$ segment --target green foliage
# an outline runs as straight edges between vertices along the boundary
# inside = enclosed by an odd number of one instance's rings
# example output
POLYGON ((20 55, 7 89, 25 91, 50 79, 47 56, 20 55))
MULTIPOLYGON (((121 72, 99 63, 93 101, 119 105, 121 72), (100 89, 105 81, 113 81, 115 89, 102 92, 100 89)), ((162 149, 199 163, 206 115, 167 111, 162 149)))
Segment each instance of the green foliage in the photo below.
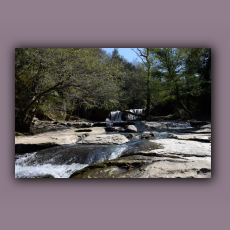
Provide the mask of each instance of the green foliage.
POLYGON ((112 55, 108 54, 100 48, 19 48, 15 50, 15 107, 16 125, 31 124, 32 118, 37 110, 42 110, 46 115, 65 119, 66 114, 71 114, 77 111, 96 107, 107 110, 121 110, 133 108, 151 108, 153 113, 157 114, 178 111, 182 108, 187 112, 190 110, 196 114, 201 113, 211 113, 211 49, 205 48, 152 48, 136 49, 137 53, 142 58, 143 62, 135 62, 131 63, 119 54, 118 49, 114 49, 112 55))
MULTIPOLYGON (((156 84, 155 93, 155 99, 158 99, 158 104, 163 102, 163 97, 167 98, 169 94, 177 97, 177 103, 175 103, 175 106, 182 109, 191 116, 191 111, 197 111, 197 104, 193 101, 202 98, 206 98, 206 104, 210 102, 211 98, 211 49, 205 48, 159 48, 151 48, 150 51, 153 62, 152 63, 152 76, 157 80, 159 84, 156 84), (164 94, 161 93, 163 90, 164 94)), ((207 113, 211 114, 211 107, 207 106, 203 106, 205 107, 207 113)), ((204 101, 200 100, 200 104, 198 107, 203 105, 204 101)))

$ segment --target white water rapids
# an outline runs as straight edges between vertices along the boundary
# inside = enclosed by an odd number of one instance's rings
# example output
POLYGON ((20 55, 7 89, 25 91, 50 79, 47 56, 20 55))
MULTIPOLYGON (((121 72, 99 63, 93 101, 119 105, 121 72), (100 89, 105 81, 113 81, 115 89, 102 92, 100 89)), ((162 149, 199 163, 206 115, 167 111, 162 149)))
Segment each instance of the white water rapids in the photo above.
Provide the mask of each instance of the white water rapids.
MULTIPOLYGON (((65 164, 60 165, 52 164, 45 162, 42 164, 38 164, 36 160, 32 165, 31 163, 36 157, 36 152, 32 153, 25 153, 27 154, 17 156, 15 163, 15 178, 41 178, 45 177, 64 178, 68 178, 74 172, 82 169, 88 166, 88 164, 73 163, 69 165, 65 164)), ((95 155, 90 155, 87 160, 91 164, 103 162, 103 161, 115 159, 122 155, 122 153, 129 147, 125 144, 123 145, 118 145, 110 146, 101 149, 95 152, 95 155)), ((52 159, 48 161, 52 163, 52 159)))
POLYGON ((50 175, 54 177, 55 178, 69 178, 69 177, 73 172, 81 169, 88 166, 87 164, 76 164, 76 163, 69 165, 53 165, 49 164, 37 165, 39 164, 32 165, 28 165, 27 162, 30 159, 35 157, 36 153, 36 152, 32 153, 28 153, 19 157, 15 162, 15 178, 33 178, 45 176, 50 175))

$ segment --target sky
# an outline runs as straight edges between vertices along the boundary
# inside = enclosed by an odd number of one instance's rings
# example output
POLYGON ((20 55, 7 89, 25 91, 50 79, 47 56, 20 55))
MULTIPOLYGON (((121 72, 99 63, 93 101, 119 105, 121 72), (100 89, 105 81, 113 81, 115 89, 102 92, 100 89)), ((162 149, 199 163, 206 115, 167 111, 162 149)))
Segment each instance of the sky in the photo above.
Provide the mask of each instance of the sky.
MULTIPOLYGON (((141 62, 141 60, 134 51, 130 48, 118 48, 118 50, 119 54, 129 61, 130 62, 131 62, 135 59, 137 58, 139 62, 140 60, 141 62)), ((115 48, 103 48, 101 49, 106 50, 107 53, 112 53, 114 49, 115 48)))

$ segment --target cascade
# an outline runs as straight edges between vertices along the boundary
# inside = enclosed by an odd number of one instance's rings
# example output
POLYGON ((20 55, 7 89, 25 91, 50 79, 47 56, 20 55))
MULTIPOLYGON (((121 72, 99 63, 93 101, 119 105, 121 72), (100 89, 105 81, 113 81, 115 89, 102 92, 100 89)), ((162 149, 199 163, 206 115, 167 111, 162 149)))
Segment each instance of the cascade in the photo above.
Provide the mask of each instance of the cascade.
POLYGON ((111 121, 122 121, 121 116, 122 118, 122 112, 120 111, 114 111, 110 113, 111 119, 111 121))
MULTIPOLYGON (((127 111, 139 114, 145 114, 145 110, 143 109, 131 109, 129 110, 125 110, 127 111)), ((128 120, 137 120, 138 116, 132 115, 133 114, 128 114, 128 120)))
MULTIPOLYGON (((108 118, 106 118, 106 122, 113 121, 122 121, 122 112, 120 111, 114 111, 110 112, 110 119, 108 118)), ((125 111, 127 111, 139 114, 145 114, 145 109, 132 109, 128 110, 125 111)), ((131 114, 128 114, 127 117, 128 120, 137 120, 138 118, 139 117, 131 114)))

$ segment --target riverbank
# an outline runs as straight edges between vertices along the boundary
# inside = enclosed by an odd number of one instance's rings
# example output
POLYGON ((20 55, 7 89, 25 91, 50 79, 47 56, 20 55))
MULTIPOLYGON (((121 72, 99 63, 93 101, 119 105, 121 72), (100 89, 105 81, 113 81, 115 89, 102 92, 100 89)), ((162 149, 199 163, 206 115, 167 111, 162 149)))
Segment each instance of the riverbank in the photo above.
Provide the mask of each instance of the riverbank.
MULTIPOLYGON (((16 165, 22 172, 19 177, 53 178, 52 177, 79 178, 211 178, 211 123, 201 123, 197 122, 193 123, 195 127, 191 127, 191 123, 187 121, 165 122, 145 122, 134 123, 139 131, 128 136, 128 133, 119 132, 125 125, 123 124, 117 132, 106 132, 106 127, 94 127, 95 123, 90 123, 82 122, 77 124, 63 125, 64 129, 56 131, 48 131, 35 135, 15 137, 15 147, 16 153, 27 153, 31 152, 31 154, 23 155, 16 154, 16 165), (49 176, 40 170, 36 175, 33 174, 29 175, 25 173, 26 167, 31 170, 34 165, 47 171, 49 176), (65 173, 53 174, 46 168, 53 167, 64 169, 65 173), (152 131, 152 135, 147 134, 152 131)), ((56 124, 46 124, 54 128, 56 124)))

